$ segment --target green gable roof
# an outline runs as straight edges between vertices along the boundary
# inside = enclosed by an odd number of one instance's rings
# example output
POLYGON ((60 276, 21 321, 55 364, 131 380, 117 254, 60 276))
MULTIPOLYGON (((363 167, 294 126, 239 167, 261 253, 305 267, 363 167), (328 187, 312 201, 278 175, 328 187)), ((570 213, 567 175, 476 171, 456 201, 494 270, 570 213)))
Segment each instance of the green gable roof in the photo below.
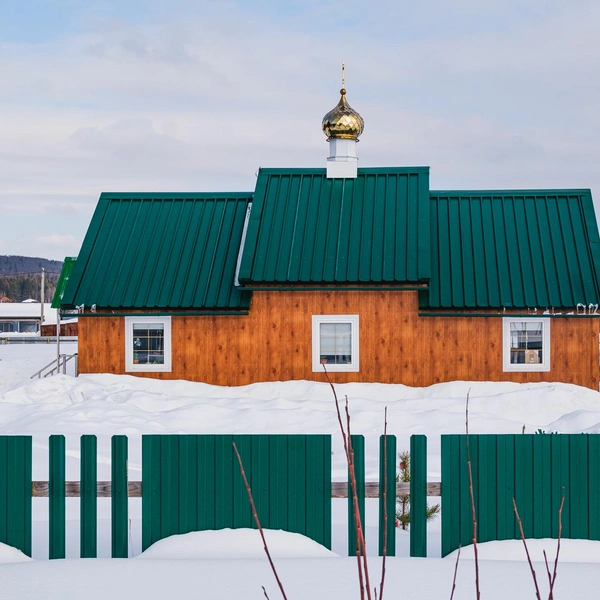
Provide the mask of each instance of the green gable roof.
POLYGON ((55 309, 60 308, 62 299, 68 282, 72 273, 76 260, 74 257, 65 257, 63 264, 55 290, 52 302, 51 307, 55 309))
POLYGON ((241 290, 234 285, 236 265, 245 218, 251 194, 138 193, 134 194, 102 193, 61 302, 63 308, 84 304, 88 307, 96 303, 97 308, 148 309, 248 310, 251 292, 241 290))
POLYGON ((288 286, 302 284, 417 284, 428 280, 430 274, 429 205, 429 169, 424 167, 411 168, 361 168, 356 179, 327 179, 325 169, 261 169, 258 176, 243 252, 239 274, 239 282, 252 288, 262 284, 288 286))
POLYGON ((600 300, 600 241, 590 190, 525 190, 521 191, 431 191, 431 278, 429 291, 421 295, 421 308, 475 309, 496 308, 576 309, 577 304, 597 304, 600 300))

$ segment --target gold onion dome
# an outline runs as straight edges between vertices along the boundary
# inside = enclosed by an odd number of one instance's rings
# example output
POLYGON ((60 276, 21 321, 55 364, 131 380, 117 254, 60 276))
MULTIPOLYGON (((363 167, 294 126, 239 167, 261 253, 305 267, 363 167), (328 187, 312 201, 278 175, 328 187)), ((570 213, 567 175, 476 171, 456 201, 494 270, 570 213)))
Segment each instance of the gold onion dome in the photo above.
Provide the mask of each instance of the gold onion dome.
POLYGON ((326 114, 322 122, 322 129, 329 140, 334 139, 346 139, 357 140, 364 130, 364 121, 360 114, 350 107, 346 99, 346 91, 343 87, 340 91, 341 97, 337 106, 326 114))

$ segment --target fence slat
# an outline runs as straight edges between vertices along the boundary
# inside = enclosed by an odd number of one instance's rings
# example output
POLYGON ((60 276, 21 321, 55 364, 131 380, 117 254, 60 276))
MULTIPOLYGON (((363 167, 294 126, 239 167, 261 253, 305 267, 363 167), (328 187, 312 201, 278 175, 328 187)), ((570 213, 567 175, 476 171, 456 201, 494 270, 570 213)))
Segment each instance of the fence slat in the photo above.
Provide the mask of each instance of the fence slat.
MULTIPOLYGON (((354 456, 354 465, 358 505, 363 532, 365 531, 365 441, 363 435, 351 435, 351 444, 354 456)), ((348 556, 355 556, 357 552, 357 539, 355 523, 355 516, 354 501, 350 477, 350 473, 348 473, 348 485, 347 489, 348 503, 348 556)))
POLYGON ((396 549, 395 526, 396 502, 396 472, 397 452, 396 437, 392 435, 385 436, 385 444, 383 434, 380 438, 380 459, 379 479, 380 487, 379 510, 379 555, 382 556, 384 551, 384 542, 386 545, 386 555, 395 557, 396 549), (384 484, 386 484, 386 497, 387 527, 384 523, 384 484), (384 463, 385 467, 386 477, 384 477, 384 463))
POLYGON ((83 435, 80 440, 81 446, 81 474, 80 531, 80 558, 97 558, 97 498, 96 494, 97 486, 97 440, 95 435, 83 435))
POLYGON ((111 554, 113 558, 128 558, 128 441, 125 435, 114 435, 111 440, 111 489, 112 493, 111 502, 111 554))
POLYGON ((4 495, 0 509, 0 522, 4 523, 2 527, 4 534, 0 541, 19 549, 24 553, 31 557, 32 503, 31 489, 32 455, 32 440, 30 436, 1 436, 6 440, 5 444, 0 445, 0 465, 2 472, 0 479, 4 481, 0 486, 0 490, 4 495))
POLYGON ((590 518, 589 527, 589 539, 594 540, 600 540, 600 436, 596 435, 589 435, 589 467, 588 502, 590 518))
POLYGON ((410 441, 410 557, 427 557, 427 439, 425 435, 411 435, 410 441))
POLYGON ((55 559, 66 558, 66 472, 65 439, 64 435, 51 435, 49 439, 49 481, 48 485, 49 507, 49 559, 55 559))

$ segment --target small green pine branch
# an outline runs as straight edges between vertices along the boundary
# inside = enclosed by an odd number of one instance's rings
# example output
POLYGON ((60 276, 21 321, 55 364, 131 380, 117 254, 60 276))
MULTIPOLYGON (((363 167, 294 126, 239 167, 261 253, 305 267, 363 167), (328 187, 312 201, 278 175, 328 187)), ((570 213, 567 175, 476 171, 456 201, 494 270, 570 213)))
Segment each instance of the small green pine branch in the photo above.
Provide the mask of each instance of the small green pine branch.
MULTIPOLYGON (((410 494, 398 496, 396 506, 396 524, 406 531, 410 524, 410 494)), ((410 460, 410 452, 406 450, 398 453, 399 463, 399 470, 395 481, 407 483, 411 481, 410 460)), ((433 505, 428 505, 426 513, 427 521, 433 520, 440 512, 440 503, 433 505)))

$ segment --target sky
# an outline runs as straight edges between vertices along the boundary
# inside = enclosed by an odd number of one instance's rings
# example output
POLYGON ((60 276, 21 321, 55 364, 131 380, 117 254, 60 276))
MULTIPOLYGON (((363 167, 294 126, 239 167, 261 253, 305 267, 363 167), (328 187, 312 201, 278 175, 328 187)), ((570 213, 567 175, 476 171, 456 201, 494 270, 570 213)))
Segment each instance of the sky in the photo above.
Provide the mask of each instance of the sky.
POLYGON ((591 188, 600 213, 600 61, 600 3, 590 0, 424 0, 420 2, 333 0, 224 0, 216 3, 199 0, 3 0, 0 24, 0 253, 60 259, 77 254, 101 191, 253 191, 258 167, 324 167, 328 151, 320 120, 339 100, 341 61, 346 63, 347 100, 365 119, 365 131, 358 146, 360 166, 429 166, 431 189, 591 188))

